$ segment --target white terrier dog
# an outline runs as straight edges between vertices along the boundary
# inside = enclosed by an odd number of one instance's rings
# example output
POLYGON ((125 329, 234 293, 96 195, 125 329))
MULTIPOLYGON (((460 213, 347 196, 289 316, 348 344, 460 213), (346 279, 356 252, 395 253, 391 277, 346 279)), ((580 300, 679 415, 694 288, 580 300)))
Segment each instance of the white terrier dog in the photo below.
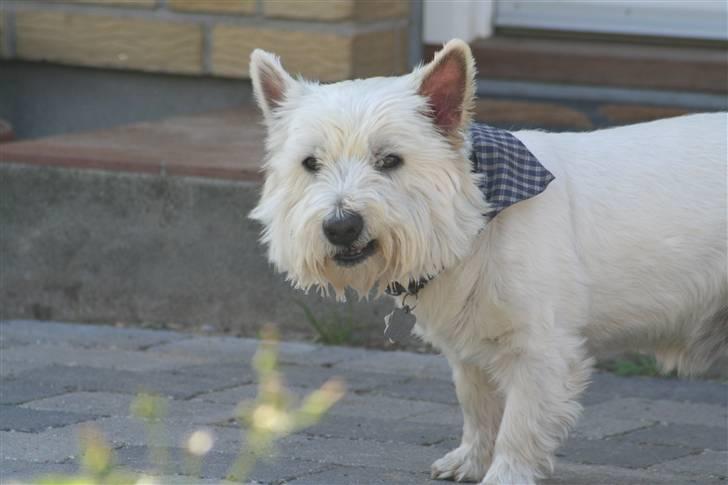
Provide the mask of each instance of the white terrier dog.
MULTIPOLYGON (((588 383, 594 349, 609 346, 654 351, 662 367, 685 375, 702 371, 728 349, 728 315, 726 182, 728 121, 726 113, 695 115, 588 133, 551 134, 538 131, 498 132, 511 144, 500 150, 504 155, 522 149, 541 177, 534 189, 512 202, 488 200, 488 181, 470 162, 480 128, 470 121, 474 94, 474 62, 467 44, 454 39, 430 63, 402 77, 357 80, 325 85, 292 78, 273 55, 257 50, 252 54, 251 73, 255 94, 268 127, 266 177, 261 200, 250 216, 264 224, 263 241, 269 246, 269 259, 297 288, 333 289, 341 299, 347 286, 364 295, 395 287, 396 301, 416 316, 415 332, 441 350, 450 362, 464 418, 462 445, 431 465, 433 477, 497 484, 530 484, 552 468, 552 455, 581 412, 577 398, 588 383)), ((531 172, 514 158, 515 169, 506 185, 531 172)))

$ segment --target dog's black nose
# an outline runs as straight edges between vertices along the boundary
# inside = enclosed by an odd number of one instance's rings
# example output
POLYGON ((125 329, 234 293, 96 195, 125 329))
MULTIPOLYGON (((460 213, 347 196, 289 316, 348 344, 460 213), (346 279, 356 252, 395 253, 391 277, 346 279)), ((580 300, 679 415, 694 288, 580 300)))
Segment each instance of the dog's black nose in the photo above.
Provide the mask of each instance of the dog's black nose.
POLYGON ((333 244, 339 246, 350 246, 360 235, 362 231, 364 223, 363 219, 358 213, 350 212, 344 212, 343 214, 330 217, 324 221, 323 226, 324 233, 329 241, 333 244))

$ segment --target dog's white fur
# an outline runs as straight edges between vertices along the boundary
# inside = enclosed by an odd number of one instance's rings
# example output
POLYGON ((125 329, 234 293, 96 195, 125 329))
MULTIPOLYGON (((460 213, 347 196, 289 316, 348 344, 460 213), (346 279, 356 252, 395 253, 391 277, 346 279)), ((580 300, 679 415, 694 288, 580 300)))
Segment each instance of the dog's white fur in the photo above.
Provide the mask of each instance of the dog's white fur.
POLYGON ((486 225, 482 215, 487 209, 470 168, 467 131, 475 72, 469 48, 461 41, 450 41, 431 63, 403 77, 366 79, 323 85, 289 77, 275 57, 258 50, 252 54, 251 71, 254 89, 268 126, 266 176, 262 197, 252 216, 262 222, 270 259, 298 288, 333 288, 340 297, 347 285, 363 294, 392 282, 435 276, 417 296, 417 333, 443 351, 451 364, 464 418, 462 445, 433 464, 433 477, 498 483, 532 483, 552 466, 553 453, 581 412, 577 398, 588 382, 594 348, 654 350, 662 367, 687 375, 702 371, 728 349, 728 307, 726 202, 728 117, 725 113, 694 115, 587 133, 551 134, 532 130, 514 133, 556 178, 543 194, 509 207, 486 225), (366 222, 360 244, 377 238, 379 251, 359 266, 344 269, 331 260, 336 250, 323 236, 322 221, 331 214, 344 210, 360 212, 366 222), (437 124, 434 104, 461 98, 457 129, 437 124), (374 162, 388 152, 402 155, 405 164, 388 174, 375 169, 374 162), (315 175, 304 170, 300 161, 311 154, 319 160, 322 168, 315 175), (423 89, 425 81, 436 77, 435 94, 423 89), (461 70, 463 81, 453 73, 453 65, 461 70))

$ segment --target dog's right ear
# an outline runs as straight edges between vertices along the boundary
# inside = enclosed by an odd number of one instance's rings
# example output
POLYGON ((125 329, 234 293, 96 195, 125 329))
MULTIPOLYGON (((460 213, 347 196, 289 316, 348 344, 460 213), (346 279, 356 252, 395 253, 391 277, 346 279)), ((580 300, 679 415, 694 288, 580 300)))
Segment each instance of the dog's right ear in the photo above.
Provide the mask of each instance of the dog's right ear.
POLYGON ((256 49, 251 53, 250 68, 250 74, 253 86, 254 94, 258 104, 266 119, 270 119, 274 110, 279 107, 290 93, 296 82, 283 68, 278 57, 261 49, 256 49))

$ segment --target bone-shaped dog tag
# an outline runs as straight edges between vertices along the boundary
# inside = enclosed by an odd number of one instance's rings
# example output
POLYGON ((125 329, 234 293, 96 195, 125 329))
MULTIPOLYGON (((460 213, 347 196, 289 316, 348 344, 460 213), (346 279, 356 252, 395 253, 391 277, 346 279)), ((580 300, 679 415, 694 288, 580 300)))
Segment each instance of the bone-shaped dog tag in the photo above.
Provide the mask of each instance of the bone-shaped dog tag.
POLYGON ((384 335, 392 342, 404 342, 410 334, 416 322, 416 318, 409 306, 406 305, 401 308, 397 308, 387 315, 385 317, 385 326, 384 335))

